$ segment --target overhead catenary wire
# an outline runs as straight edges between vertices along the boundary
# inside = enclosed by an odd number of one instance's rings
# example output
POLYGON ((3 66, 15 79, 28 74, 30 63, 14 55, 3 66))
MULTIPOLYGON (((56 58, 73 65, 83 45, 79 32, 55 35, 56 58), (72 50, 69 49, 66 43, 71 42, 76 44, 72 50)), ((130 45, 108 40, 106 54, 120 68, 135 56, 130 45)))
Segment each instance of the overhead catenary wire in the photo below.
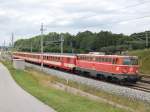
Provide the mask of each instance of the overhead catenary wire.
MULTIPOLYGON (((145 43, 145 44, 146 47, 150 46, 149 45, 149 38, 148 40, 149 36, 148 37, 149 33, 148 31, 145 31, 145 34, 141 34, 139 35, 138 33, 138 37, 135 35, 134 36, 135 39, 139 39, 137 40, 139 41, 133 41, 129 43, 145 43), (139 38, 138 38, 139 36, 144 38, 145 36, 145 42, 144 41, 143 39, 139 38)), ((150 15, 146 15, 144 16, 138 17, 124 20, 120 21, 115 21, 112 23, 118 23, 125 22, 138 21, 142 19, 149 18, 150 18, 150 15)), ((136 7, 140 5, 142 5, 146 3, 150 3, 150 1, 145 1, 141 2, 137 4, 124 7, 119 10, 126 9, 136 7)))
MULTIPOLYGON (((150 18, 150 15, 144 15, 144 16, 133 18, 120 21, 115 21, 115 23, 128 22, 132 21, 136 21, 147 18, 150 18)), ((145 1, 132 5, 126 6, 119 9, 115 9, 118 10, 127 9, 135 7, 142 5, 146 3, 150 3, 150 1, 145 1)))
MULTIPOLYGON (((116 23, 127 22, 136 21, 147 18, 150 18, 150 15, 146 15, 144 16, 133 18, 126 19, 124 20, 119 20, 113 21, 110 23, 116 23)), ((150 3, 150 0, 146 0, 135 4, 126 6, 121 8, 116 9, 112 9, 112 10, 116 10, 119 11, 123 9, 128 9, 142 5, 148 3, 150 3)), ((48 28, 50 25, 47 25, 48 28)), ((109 25, 109 24, 108 23, 108 25, 109 25)), ((91 25, 91 27, 92 27, 92 26, 91 25)))
MULTIPOLYGON (((116 21, 115 21, 111 23, 116 23, 127 22, 136 21, 147 18, 150 18, 150 15, 145 15, 143 16, 134 18, 124 19, 126 20, 116 21)), ((128 9, 140 6, 141 5, 148 3, 150 3, 150 1, 148 0, 147 1, 143 1, 139 3, 131 5, 126 6, 121 8, 116 9, 112 9, 115 10, 120 11, 124 9, 128 9)), ((122 12, 121 11, 121 13, 122 13, 122 12)))
POLYGON ((150 1, 148 0, 147 1, 143 1, 139 3, 131 5, 126 6, 119 9, 119 10, 131 8, 135 7, 148 3, 150 3, 150 1))
MULTIPOLYGON (((131 18, 123 20, 118 21, 118 20, 110 22, 113 23, 118 23, 127 22, 138 21, 142 19, 149 18, 150 18, 150 15, 145 15, 143 16, 138 17, 134 18, 131 18)), ((146 0, 148 1, 144 1, 133 5, 129 5, 118 9, 114 9, 114 10, 121 11, 123 9, 128 9, 142 5, 148 3, 150 3, 150 1, 146 0)))

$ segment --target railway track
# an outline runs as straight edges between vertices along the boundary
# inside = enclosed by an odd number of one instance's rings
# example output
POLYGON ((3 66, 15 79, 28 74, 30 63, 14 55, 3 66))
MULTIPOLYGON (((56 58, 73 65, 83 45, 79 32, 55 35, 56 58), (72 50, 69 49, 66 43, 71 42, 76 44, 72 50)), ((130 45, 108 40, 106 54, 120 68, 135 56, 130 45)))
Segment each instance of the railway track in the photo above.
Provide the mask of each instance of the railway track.
POLYGON ((87 77, 90 78, 94 80, 98 80, 104 82, 106 82, 112 84, 123 86, 129 87, 129 88, 142 91, 150 93, 150 76, 146 75, 141 75, 141 77, 142 77, 140 81, 139 81, 135 84, 133 84, 129 85, 131 84, 127 85, 129 84, 125 85, 121 85, 117 83, 105 80, 100 80, 94 77, 86 76, 83 74, 73 74, 75 75, 79 75, 83 77, 87 77))
POLYGON ((149 92, 150 94, 150 83, 149 85, 145 83, 137 82, 138 83, 134 85, 130 88, 134 89, 146 92, 149 92))
MULTIPOLYGON (((127 85, 127 87, 138 90, 150 93, 150 76, 146 75, 141 75, 141 80, 139 81, 135 84, 130 84, 132 85, 128 84, 130 85, 127 84, 127 85)), ((105 80, 101 80, 99 81, 115 84, 113 83, 115 82, 110 82, 105 80)), ((95 80, 99 80, 99 79, 91 77, 88 77, 94 79, 95 80)), ((115 83, 116 85, 120 85, 120 84, 116 83, 115 83)), ((122 86, 126 86, 126 85, 121 85, 122 86)), ((82 76, 86 77, 83 75, 82 75, 82 76)), ((76 73, 76 75, 77 75, 77 74, 76 73)))
POLYGON ((140 82, 147 83, 149 83, 150 85, 150 76, 146 75, 142 75, 142 78, 140 82))
POLYGON ((134 89, 146 92, 149 92, 150 94, 150 76, 146 75, 141 75, 142 77, 140 81, 139 81, 135 84, 133 84, 131 88, 134 89))

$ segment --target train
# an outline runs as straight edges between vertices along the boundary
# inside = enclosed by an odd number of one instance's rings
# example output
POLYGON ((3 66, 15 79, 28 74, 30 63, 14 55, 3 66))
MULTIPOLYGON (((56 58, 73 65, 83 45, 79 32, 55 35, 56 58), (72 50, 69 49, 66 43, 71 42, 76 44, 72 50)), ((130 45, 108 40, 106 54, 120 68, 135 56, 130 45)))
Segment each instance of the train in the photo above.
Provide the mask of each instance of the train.
POLYGON ((94 77, 101 80, 106 80, 114 82, 125 83, 135 83, 139 80, 140 80, 139 70, 138 57, 136 56, 130 56, 114 55, 110 55, 90 54, 76 54, 72 55, 68 54, 60 54, 42 53, 44 54, 38 53, 18 52, 14 52, 13 54, 13 58, 18 59, 24 59, 25 61, 37 64, 42 64, 51 68, 56 68, 67 71, 74 72, 78 74, 82 74, 86 76, 94 77))

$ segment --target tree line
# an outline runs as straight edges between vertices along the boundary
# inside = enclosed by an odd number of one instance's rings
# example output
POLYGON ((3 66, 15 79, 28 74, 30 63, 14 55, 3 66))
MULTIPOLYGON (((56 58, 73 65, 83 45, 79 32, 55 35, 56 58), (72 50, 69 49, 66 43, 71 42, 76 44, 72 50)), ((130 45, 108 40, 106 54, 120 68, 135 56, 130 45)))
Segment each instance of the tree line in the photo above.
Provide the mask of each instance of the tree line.
MULTIPOLYGON (((122 34, 117 34, 107 31, 101 31, 97 33, 89 31, 83 31, 85 32, 80 32, 75 35, 73 35, 69 33, 61 33, 51 32, 45 35, 43 35, 43 39, 44 43, 43 42, 44 48, 44 52, 60 52, 60 46, 59 42, 61 35, 64 39, 64 52, 67 53, 78 53, 97 52, 105 52, 110 54, 112 53, 129 50, 132 49, 141 49, 145 48, 145 44, 144 42, 140 42, 139 37, 137 39, 137 35, 142 35, 140 34, 134 34, 130 35, 130 36, 122 34), (135 36, 135 35, 136 35, 136 39, 135 36)), ((41 36, 40 35, 27 39, 21 39, 16 41, 14 45, 14 48, 19 51, 23 51, 30 52, 30 51, 35 52, 40 52, 40 44, 41 36)))

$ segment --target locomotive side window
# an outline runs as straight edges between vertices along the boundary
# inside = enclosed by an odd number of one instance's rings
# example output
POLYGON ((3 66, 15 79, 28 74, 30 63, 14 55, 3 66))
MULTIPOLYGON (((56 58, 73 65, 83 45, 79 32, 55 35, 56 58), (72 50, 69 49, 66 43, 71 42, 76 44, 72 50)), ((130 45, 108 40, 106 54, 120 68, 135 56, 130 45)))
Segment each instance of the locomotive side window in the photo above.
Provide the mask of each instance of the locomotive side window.
POLYGON ((92 61, 92 57, 88 56, 90 57, 86 57, 86 60, 91 61, 92 61))
POLYGON ((106 61, 104 60, 106 59, 102 58, 102 62, 106 61))
POLYGON ((104 62, 107 62, 107 58, 104 58, 104 62))
POLYGON ((105 62, 109 62, 109 59, 107 58, 105 58, 105 62))
POLYGON ((79 59, 82 60, 82 56, 79 56, 79 59))
POLYGON ((85 58, 86 57, 82 56, 82 60, 85 60, 85 58))
POLYGON ((100 62, 100 57, 97 57, 96 60, 98 62, 100 62))
POLYGON ((96 61, 99 62, 99 57, 96 57, 96 61))
POLYGON ((111 59, 110 57, 108 61, 112 63, 112 58, 111 59))
POLYGON ((110 58, 96 57, 96 58, 96 62, 112 62, 112 59, 110 58))
POLYGON ((101 56, 99 59, 99 62, 103 62, 103 58, 101 56))

